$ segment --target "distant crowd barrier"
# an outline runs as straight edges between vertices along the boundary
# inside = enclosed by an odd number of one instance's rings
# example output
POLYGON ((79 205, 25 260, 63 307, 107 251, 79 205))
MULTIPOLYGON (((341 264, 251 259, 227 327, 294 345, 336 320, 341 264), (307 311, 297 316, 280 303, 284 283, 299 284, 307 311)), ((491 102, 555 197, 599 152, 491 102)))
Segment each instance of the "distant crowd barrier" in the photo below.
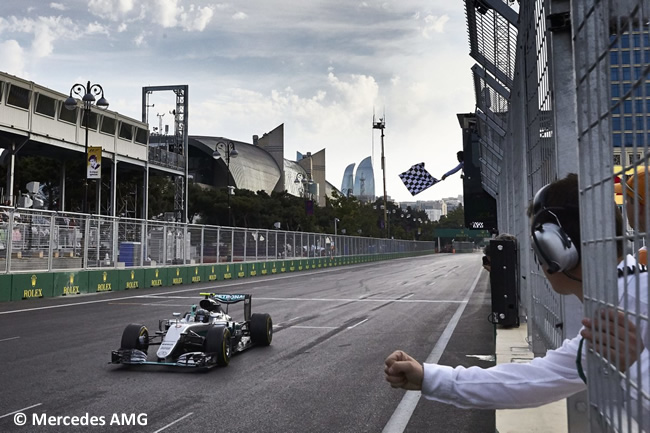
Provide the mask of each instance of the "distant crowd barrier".
POLYGON ((142 220, 93 215, 0 207, 0 301, 14 300, 209 282, 331 267, 433 253, 437 247, 434 242, 408 241, 325 234, 225 227, 142 220))

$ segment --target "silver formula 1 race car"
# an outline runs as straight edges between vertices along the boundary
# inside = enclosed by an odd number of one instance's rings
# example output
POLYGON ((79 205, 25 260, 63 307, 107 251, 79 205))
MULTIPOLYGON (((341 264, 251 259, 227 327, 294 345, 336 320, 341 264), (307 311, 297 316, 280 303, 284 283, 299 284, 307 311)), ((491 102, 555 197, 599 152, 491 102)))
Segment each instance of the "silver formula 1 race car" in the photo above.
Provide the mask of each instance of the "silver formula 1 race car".
POLYGON ((251 314, 251 294, 227 294, 199 293, 203 297, 198 306, 192 305, 190 310, 181 317, 181 313, 173 313, 174 318, 159 320, 159 330, 152 336, 143 324, 128 324, 122 335, 120 349, 112 352, 111 363, 131 365, 156 365, 209 368, 216 366, 228 366, 232 354, 243 351, 255 345, 266 346, 271 344, 273 333, 272 319, 269 314, 251 314), (244 321, 235 321, 228 313, 228 305, 244 302, 244 321), (159 346, 156 355, 156 360, 148 361, 149 346, 159 346))

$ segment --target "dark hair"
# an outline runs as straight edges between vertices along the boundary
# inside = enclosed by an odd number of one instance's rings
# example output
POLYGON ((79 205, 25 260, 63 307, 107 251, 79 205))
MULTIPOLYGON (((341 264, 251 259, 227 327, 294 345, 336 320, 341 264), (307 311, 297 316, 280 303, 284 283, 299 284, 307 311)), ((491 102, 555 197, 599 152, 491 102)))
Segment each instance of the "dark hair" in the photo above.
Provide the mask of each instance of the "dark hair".
MULTIPOLYGON (((536 224, 551 223, 556 224, 559 222, 566 234, 570 237, 580 256, 581 254, 580 218, 579 203, 579 191, 578 176, 574 173, 570 173, 564 178, 555 181, 546 186, 542 197, 536 197, 541 203, 532 202, 529 206, 527 214, 529 218, 537 217, 536 224), (550 211, 544 212, 544 209, 549 209, 550 211), (539 210, 534 208, 539 206, 539 210)), ((623 221, 621 212, 612 201, 615 211, 616 236, 620 238, 623 232, 623 221)), ((623 245, 621 241, 617 241, 617 255, 622 256, 623 245)))
POLYGON ((464 152, 462 151, 458 151, 457 154, 457 158, 459 162, 463 162, 464 160, 464 152))

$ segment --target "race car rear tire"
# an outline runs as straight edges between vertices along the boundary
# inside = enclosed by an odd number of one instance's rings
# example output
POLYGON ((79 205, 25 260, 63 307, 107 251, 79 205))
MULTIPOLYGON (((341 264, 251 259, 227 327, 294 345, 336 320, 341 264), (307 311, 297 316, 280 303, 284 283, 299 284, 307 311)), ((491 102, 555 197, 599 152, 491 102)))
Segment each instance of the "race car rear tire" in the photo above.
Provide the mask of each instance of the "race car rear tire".
POLYGON ((149 336, 148 329, 144 325, 138 324, 129 324, 125 329, 122 336, 120 348, 123 349, 136 349, 141 351, 147 353, 149 345, 149 336))
POLYGON ((204 349, 207 354, 213 354, 216 358, 216 364, 220 366, 227 366, 229 363, 231 355, 231 334, 229 329, 224 326, 215 326, 210 328, 207 332, 204 343, 204 349))
POLYGON ((270 315, 266 313, 260 314, 261 313, 251 314, 250 325, 250 333, 251 341, 256 345, 267 346, 271 344, 273 333, 273 323, 270 315))

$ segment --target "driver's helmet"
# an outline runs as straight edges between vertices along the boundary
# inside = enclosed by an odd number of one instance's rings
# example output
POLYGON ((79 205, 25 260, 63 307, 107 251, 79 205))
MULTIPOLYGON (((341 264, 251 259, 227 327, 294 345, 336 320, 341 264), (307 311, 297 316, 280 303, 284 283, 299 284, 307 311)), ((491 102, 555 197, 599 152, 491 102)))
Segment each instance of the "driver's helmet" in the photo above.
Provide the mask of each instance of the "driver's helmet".
POLYGON ((207 311, 203 309, 197 309, 195 317, 195 321, 198 322, 208 323, 210 319, 210 313, 207 311))
POLYGON ((207 299, 202 299, 200 302, 200 307, 206 310, 217 313, 221 312, 221 309, 219 301, 218 303, 215 299, 209 298, 205 298, 207 299))

